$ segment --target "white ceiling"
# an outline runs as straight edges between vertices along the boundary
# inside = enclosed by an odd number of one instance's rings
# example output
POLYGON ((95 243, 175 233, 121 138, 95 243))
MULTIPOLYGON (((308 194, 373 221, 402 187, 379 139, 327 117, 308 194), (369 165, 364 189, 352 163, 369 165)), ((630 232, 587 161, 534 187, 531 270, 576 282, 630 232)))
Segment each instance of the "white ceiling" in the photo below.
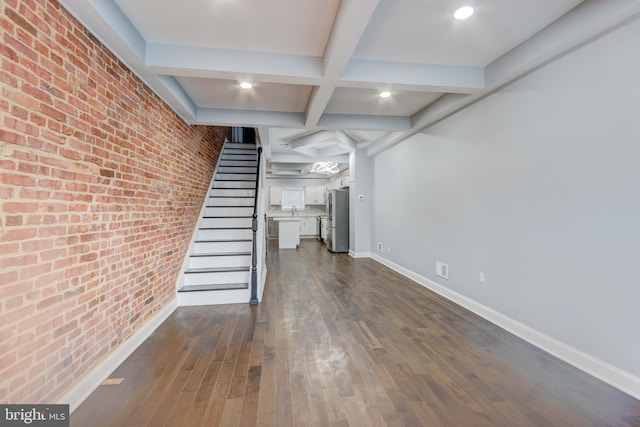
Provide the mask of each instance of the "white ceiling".
POLYGON ((60 2, 133 70, 188 123, 255 127, 274 170, 302 170, 314 161, 332 159, 344 163, 350 150, 365 147, 371 155, 411 136, 532 69, 640 12, 639 0, 179 0, 64 0, 60 2), (472 5, 476 13, 466 21, 455 21, 452 16, 457 6, 472 5), (255 85, 246 91, 238 86, 244 80, 255 85), (377 96, 382 89, 393 93, 386 99, 377 96))

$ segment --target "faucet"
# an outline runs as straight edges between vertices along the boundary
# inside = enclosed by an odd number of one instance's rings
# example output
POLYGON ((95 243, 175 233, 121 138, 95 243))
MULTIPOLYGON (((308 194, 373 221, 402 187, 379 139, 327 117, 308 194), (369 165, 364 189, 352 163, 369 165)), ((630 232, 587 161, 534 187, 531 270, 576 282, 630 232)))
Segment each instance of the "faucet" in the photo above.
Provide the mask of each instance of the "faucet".
POLYGON ((295 205, 292 205, 292 216, 295 216, 296 212, 297 214, 297 209, 295 205))

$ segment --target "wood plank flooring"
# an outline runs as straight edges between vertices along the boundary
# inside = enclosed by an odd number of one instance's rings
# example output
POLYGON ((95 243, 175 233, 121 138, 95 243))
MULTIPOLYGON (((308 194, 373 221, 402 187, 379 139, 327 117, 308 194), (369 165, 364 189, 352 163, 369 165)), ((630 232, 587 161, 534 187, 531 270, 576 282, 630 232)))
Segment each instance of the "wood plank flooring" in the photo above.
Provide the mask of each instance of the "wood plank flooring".
POLYGON ((121 385, 100 386, 71 416, 71 427, 198 426, 326 426, 330 427, 379 426, 525 426, 640 426, 640 402, 562 362, 369 259, 354 259, 345 254, 332 254, 314 240, 303 240, 300 249, 280 251, 269 241, 268 274, 263 302, 259 306, 239 305, 180 308, 110 376, 125 378, 121 385))

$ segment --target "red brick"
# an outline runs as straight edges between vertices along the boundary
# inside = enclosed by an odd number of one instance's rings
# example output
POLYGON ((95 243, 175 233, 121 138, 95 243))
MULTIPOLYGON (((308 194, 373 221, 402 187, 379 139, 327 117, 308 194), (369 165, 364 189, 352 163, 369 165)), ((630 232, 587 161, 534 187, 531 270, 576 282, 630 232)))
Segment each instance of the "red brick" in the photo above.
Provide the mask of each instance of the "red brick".
POLYGON ((0 282, 4 285, 14 282, 18 280, 18 275, 17 271, 12 271, 4 273, 0 273, 0 282))
POLYGON ((44 250, 49 249, 53 247, 53 241, 50 239, 44 239, 42 240, 38 240, 26 241, 21 243, 21 247, 23 251, 32 252, 38 252, 44 250))
POLYGON ((28 186, 35 186, 36 182, 36 179, 30 176, 13 173, 2 173, 0 176, 0 182, 7 185, 28 186))
POLYGON ((0 142, 5 144, 0 162, 0 264, 0 282, 9 284, 0 287, 0 346, 13 336, 35 335, 19 347, 22 357, 1 372, 0 394, 11 401, 50 401, 63 394, 161 307, 173 299, 175 281, 184 253, 224 138, 229 135, 229 130, 186 125, 56 2, 20 1, 4 0, 3 11, 10 10, 11 16, 0 21, 7 36, 0 48, 0 81, 3 86, 0 111, 4 111, 0 142), (152 287, 154 303, 146 305, 152 287), (175 204, 166 203, 169 189, 175 204), (69 325, 62 328, 58 320, 63 317, 69 325), (171 238, 164 238, 165 230, 171 230, 171 238), (30 351, 42 343, 36 354, 30 351), (50 340, 54 335, 63 341, 50 340))
POLYGON ((29 23, 29 21, 10 8, 5 8, 5 12, 6 16, 22 28, 33 35, 37 35, 37 30, 34 26, 29 23))
POLYGON ((40 104, 40 106, 39 111, 45 115, 58 121, 65 121, 66 116, 64 113, 57 109, 55 109, 45 104, 40 104))
POLYGON ((27 229, 12 229, 0 232, 0 240, 7 242, 25 240, 37 236, 37 228, 29 228, 27 229))
POLYGON ((50 191, 41 190, 25 189, 21 189, 19 195, 19 197, 24 200, 44 200, 49 198, 51 193, 50 191))
POLYGON ((4 187, 0 187, 0 199, 6 199, 4 200, 11 198, 13 195, 14 190, 12 188, 4 187))

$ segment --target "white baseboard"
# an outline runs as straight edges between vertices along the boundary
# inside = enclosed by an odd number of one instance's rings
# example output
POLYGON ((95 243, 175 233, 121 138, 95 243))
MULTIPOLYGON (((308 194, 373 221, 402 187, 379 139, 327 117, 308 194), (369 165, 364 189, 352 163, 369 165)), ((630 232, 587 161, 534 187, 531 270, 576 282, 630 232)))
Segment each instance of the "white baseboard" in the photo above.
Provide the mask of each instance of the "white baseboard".
POLYGON ((369 252, 357 252, 350 250, 349 251, 349 255, 354 258, 372 258, 373 256, 373 254, 369 252))
POLYGON ((614 366, 542 333, 450 289, 414 272, 377 255, 373 254, 372 259, 392 269, 408 278, 471 311, 507 331, 583 371, 640 400, 640 378, 614 366))
POLYGON ((62 398, 59 403, 70 405, 70 412, 72 412, 119 366, 150 336, 153 331, 173 313, 177 306, 177 302, 174 298, 169 304, 150 319, 129 338, 124 342, 68 392, 62 398))

